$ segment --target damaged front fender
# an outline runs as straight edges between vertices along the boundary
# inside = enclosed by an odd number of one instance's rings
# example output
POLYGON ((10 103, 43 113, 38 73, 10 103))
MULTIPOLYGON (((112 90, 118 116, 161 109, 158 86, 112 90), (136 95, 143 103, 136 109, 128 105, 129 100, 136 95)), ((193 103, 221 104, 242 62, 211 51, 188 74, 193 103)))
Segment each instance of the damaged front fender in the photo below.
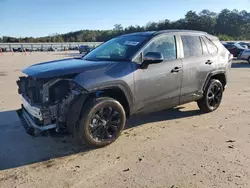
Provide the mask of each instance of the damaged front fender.
POLYGON ((78 98, 73 101, 67 112, 66 117, 66 124, 68 129, 70 133, 74 133, 76 130, 76 126, 80 118, 81 113, 83 105, 88 95, 85 93, 86 94, 81 94, 78 98))
POLYGON ((27 132, 32 135, 36 135, 37 132, 41 132, 56 128, 57 131, 61 131, 65 132, 72 127, 67 125, 67 121, 68 123, 73 126, 79 117, 79 111, 82 106, 84 100, 88 94, 87 90, 73 81, 72 78, 57 78, 49 80, 39 80, 27 77, 24 77, 17 82, 18 84, 20 93, 23 99, 22 104, 22 108, 18 112, 19 117, 27 132), (72 109, 73 113, 70 112, 72 109))

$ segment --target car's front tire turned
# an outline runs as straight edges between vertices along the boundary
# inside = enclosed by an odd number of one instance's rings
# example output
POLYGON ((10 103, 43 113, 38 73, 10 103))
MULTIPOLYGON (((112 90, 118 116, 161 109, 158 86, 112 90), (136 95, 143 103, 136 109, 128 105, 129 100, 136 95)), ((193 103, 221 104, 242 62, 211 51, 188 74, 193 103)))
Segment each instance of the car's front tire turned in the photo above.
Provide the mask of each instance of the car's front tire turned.
POLYGON ((126 115, 123 106, 116 100, 112 98, 106 97, 101 97, 97 98, 93 98, 86 102, 83 106, 81 117, 74 135, 81 144, 86 144, 87 146, 97 148, 106 146, 115 141, 119 136, 125 126, 126 119, 126 115))
POLYGON ((224 89, 222 84, 219 80, 213 79, 211 79, 208 84, 208 85, 203 94, 203 97, 199 100, 197 102, 198 106, 202 112, 207 113, 214 111, 219 107, 222 99, 224 89))

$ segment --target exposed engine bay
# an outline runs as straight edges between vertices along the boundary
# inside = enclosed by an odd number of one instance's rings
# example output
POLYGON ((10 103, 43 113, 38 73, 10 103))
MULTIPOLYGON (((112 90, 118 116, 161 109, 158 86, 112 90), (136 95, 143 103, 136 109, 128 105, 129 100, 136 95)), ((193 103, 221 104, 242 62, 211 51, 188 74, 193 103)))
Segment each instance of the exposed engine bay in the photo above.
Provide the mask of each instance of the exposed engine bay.
POLYGON ((28 133, 34 135, 36 131, 45 131, 50 129, 63 130, 67 130, 67 114, 70 107, 74 101, 78 99, 79 96, 87 95, 87 91, 73 81, 73 79, 69 77, 62 78, 44 79, 37 79, 30 77, 20 77, 17 82, 18 88, 18 92, 22 97, 22 109, 18 110, 18 114, 25 128, 28 133))

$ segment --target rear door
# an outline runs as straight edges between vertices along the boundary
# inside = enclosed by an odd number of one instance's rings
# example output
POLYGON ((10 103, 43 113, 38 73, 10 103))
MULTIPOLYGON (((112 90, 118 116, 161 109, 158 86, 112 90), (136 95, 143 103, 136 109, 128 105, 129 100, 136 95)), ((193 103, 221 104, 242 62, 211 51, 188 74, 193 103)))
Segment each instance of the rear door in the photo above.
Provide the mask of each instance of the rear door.
POLYGON ((202 94, 202 88, 208 74, 216 68, 216 55, 217 49, 215 45, 211 44, 211 41, 207 38, 202 36, 196 35, 181 35, 181 39, 183 47, 183 54, 184 56, 182 60, 183 62, 183 75, 181 91, 181 98, 180 103, 184 103, 192 101, 198 99, 202 94), (211 52, 208 51, 209 47, 211 52))

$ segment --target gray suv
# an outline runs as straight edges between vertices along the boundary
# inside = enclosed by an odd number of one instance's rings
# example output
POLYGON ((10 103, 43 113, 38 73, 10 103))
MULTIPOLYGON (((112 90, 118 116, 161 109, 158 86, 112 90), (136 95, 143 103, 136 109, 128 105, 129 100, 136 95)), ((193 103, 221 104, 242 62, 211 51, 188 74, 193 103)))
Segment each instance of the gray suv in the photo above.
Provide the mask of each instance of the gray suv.
POLYGON ((17 82, 22 99, 22 108, 17 112, 27 132, 32 135, 39 135, 45 133, 49 130, 66 131, 70 133, 79 141, 91 147, 103 147, 115 141, 125 127, 126 119, 131 115, 148 112, 157 111, 190 102, 196 101, 200 109, 205 113, 215 111, 221 103, 223 92, 227 84, 228 71, 231 66, 232 56, 216 37, 203 32, 182 30, 168 30, 164 31, 157 31, 143 32, 124 35, 114 38, 104 43, 81 58, 67 59, 40 63, 22 70, 27 76, 19 78, 17 82))

